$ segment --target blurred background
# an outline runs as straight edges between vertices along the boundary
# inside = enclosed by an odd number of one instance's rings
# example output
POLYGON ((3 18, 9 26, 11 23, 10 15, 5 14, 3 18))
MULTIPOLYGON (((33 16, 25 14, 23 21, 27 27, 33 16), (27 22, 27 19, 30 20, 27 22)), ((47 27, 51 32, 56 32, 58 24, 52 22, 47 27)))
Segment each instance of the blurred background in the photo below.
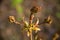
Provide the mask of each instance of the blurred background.
POLYGON ((39 38, 38 36, 38 40, 53 40, 53 37, 54 39, 56 32, 58 34, 58 38, 56 38, 56 40, 60 40, 60 0, 0 0, 0 40, 29 40, 29 38, 27 36, 25 31, 22 31, 23 25, 22 24, 20 25, 12 23, 9 22, 8 17, 10 16, 14 16, 15 17, 17 21, 21 22, 22 18, 25 17, 25 20, 29 21, 27 20, 29 20, 29 16, 31 12, 30 11, 31 8, 35 5, 41 7, 41 8, 37 14, 36 13, 35 18, 39 18, 39 20, 40 22, 38 23, 44 22, 42 21, 50 15, 53 21, 52 24, 45 24, 39 25, 39 27, 41 30, 38 34, 39 38))

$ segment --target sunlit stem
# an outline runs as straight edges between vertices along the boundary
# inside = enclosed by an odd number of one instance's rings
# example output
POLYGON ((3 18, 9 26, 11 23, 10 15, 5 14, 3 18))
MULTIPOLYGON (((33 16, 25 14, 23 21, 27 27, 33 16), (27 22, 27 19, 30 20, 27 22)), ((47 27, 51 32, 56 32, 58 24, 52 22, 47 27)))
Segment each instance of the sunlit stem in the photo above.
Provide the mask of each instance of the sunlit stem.
POLYGON ((31 37, 30 35, 31 40, 32 40, 32 29, 31 31, 31 37))

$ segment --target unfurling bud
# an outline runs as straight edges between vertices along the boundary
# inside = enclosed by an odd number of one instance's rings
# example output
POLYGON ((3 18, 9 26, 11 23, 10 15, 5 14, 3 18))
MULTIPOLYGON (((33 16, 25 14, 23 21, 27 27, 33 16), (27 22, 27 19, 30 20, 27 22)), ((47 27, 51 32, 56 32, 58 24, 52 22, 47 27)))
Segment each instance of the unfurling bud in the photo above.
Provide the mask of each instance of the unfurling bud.
POLYGON ((38 8, 34 6, 35 7, 32 7, 30 11, 33 13, 37 13, 38 12, 38 8))
POLYGON ((52 20, 50 16, 49 15, 47 20, 49 23, 50 25, 52 22, 52 20))
POLYGON ((13 23, 14 21, 15 23, 15 17, 13 16, 9 16, 9 21, 13 23))
POLYGON ((52 20, 50 16, 48 16, 48 18, 44 20, 44 24, 45 23, 51 24, 52 22, 52 20))

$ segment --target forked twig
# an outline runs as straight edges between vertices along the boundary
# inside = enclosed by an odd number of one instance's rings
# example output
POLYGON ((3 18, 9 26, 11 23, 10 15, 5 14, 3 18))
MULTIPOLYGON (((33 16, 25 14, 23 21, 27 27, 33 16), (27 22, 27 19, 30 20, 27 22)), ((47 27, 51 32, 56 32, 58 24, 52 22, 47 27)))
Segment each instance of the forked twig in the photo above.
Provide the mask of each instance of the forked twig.
MULTIPOLYGON (((27 30, 27 36, 31 38, 29 39, 32 40, 33 37, 31 36, 33 36, 32 33, 34 30, 36 33, 42 29, 38 28, 39 23, 39 19, 37 17, 37 20, 35 24, 33 23, 34 15, 34 14, 38 12, 38 8, 34 6, 35 7, 32 7, 30 11, 31 11, 30 18, 29 17, 29 22, 25 21, 23 17, 24 29, 26 32, 27 30)), ((11 23, 20 24, 20 22, 17 22, 14 16, 9 16, 9 20, 11 23)), ((51 17, 50 19, 50 15, 48 18, 44 20, 42 24, 45 23, 51 24, 52 22, 51 17)))

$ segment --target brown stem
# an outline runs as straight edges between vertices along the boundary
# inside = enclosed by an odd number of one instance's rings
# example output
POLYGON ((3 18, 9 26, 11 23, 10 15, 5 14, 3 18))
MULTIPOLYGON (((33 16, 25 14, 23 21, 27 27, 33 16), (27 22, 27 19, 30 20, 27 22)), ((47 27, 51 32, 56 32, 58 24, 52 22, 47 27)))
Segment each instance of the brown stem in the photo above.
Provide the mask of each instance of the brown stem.
POLYGON ((30 15, 29 23, 31 24, 34 17, 34 14, 32 12, 30 15))

